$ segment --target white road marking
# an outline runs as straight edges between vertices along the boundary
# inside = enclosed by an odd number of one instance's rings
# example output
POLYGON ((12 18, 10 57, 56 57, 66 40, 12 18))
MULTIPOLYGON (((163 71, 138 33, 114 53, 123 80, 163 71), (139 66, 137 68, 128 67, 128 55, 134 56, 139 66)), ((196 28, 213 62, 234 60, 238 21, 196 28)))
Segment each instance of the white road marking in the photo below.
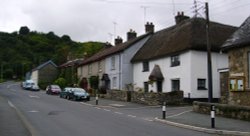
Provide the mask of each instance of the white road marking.
POLYGON ((80 101, 81 104, 89 106, 93 106, 92 105, 87 103, 81 102, 80 101))
POLYGON ((15 106, 11 103, 13 102, 8 101, 9 106, 13 108, 15 108, 15 106))
POLYGON ((112 110, 104 109, 102 110, 110 112, 112 110))
POLYGON ((30 110, 32 111, 27 111, 31 113, 36 113, 40 111, 34 110, 30 110))
POLYGON ((102 108, 96 107, 95 108, 100 110, 102 108))
POLYGON ((136 116, 132 115, 126 115, 129 117, 136 118, 136 116))
POLYGON ((185 113, 190 112, 193 110, 189 110, 187 111, 181 112, 181 113, 170 116, 165 117, 168 118, 179 116, 185 113))
POLYGON ((119 107, 125 106, 126 105, 118 104, 109 104, 110 106, 119 107))
POLYGON ((145 118, 142 120, 153 122, 153 121, 154 120, 145 118))
POLYGON ((33 95, 29 95, 30 98, 41 98, 39 96, 33 95))
POLYGON ((113 112, 120 115, 122 115, 124 113, 118 112, 113 112))

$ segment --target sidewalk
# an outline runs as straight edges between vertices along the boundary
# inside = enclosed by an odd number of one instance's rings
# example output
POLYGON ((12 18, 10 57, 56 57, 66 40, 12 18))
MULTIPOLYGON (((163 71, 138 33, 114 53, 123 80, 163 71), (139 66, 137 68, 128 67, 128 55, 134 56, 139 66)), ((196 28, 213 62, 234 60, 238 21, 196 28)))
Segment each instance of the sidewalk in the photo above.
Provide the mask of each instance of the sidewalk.
MULTIPOLYGON (((215 116, 215 128, 211 128, 211 120, 210 115, 204 114, 200 114, 192 111, 188 111, 180 112, 176 114, 167 114, 173 112, 168 110, 170 110, 174 107, 168 108, 167 106, 166 111, 166 119, 162 119, 162 117, 161 116, 155 117, 155 121, 161 122, 166 124, 175 126, 188 129, 192 129, 192 130, 221 135, 239 135, 250 136, 250 123, 249 121, 245 121, 227 118, 215 116)), ((90 101, 86 103, 95 106, 102 107, 125 108, 126 108, 146 107, 146 105, 137 104, 135 103, 116 101, 105 99, 99 99, 99 104, 95 105, 96 103, 95 98, 92 98, 91 101, 90 101)), ((161 111, 161 106, 153 106, 155 107, 159 107, 158 111, 156 110, 155 112, 159 112, 160 109, 161 111)), ((159 115, 159 113, 155 113, 155 115, 159 115)))
POLYGON ((29 136, 30 134, 29 132, 24 125, 14 109, 9 105, 7 100, 0 96, 0 135, 3 136, 29 136))

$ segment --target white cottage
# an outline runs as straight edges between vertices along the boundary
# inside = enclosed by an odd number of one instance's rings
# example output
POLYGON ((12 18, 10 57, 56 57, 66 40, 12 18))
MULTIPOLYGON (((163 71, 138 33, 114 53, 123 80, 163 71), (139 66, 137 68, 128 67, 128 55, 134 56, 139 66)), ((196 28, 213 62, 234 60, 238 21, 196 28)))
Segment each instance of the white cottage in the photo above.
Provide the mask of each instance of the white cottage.
MULTIPOLYGON (((134 90, 143 90, 146 92, 167 92, 179 90, 184 91, 184 98, 201 99, 208 98, 208 92, 207 88, 208 84, 207 75, 207 63, 206 40, 205 20, 200 18, 194 18, 190 19, 182 14, 176 15, 176 25, 173 26, 154 33, 151 37, 132 59, 133 67, 133 74, 134 90)), ((220 45, 235 31, 235 27, 212 22, 210 24, 210 39, 212 54, 212 64, 213 86, 213 98, 219 98, 220 96, 219 73, 216 71, 220 68, 224 68, 228 67, 228 63, 227 54, 220 54, 220 45)))
MULTIPOLYGON (((78 68, 78 76, 82 79, 86 79, 86 82, 89 82, 89 78, 93 76, 95 76, 99 77, 99 89, 105 88, 103 89, 107 90, 112 89, 125 90, 127 84, 132 84, 133 80, 132 66, 131 62, 130 62, 135 53, 141 48, 148 39, 150 36, 152 31, 153 31, 154 26, 152 23, 146 25, 147 29, 146 30, 147 33, 138 37, 136 35, 135 31, 130 30, 127 34, 127 41, 123 43, 121 38, 119 37, 115 39, 115 46, 101 50, 101 51, 95 54, 91 57, 83 61, 78 68)), ((89 86, 86 88, 91 88, 91 87, 90 83, 84 83, 89 86)))

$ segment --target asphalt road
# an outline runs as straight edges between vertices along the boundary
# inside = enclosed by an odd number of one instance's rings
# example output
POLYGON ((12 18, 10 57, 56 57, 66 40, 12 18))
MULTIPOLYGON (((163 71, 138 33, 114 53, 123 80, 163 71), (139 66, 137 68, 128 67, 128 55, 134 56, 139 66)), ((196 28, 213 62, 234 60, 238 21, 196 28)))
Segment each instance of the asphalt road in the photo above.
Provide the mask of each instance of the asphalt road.
MULTIPOLYGON (((157 107, 147 107, 130 104, 132 107, 122 107, 122 104, 115 104, 107 106, 96 106, 90 105, 91 103, 69 101, 65 99, 62 99, 58 96, 46 95, 44 91, 36 92, 26 91, 21 89, 20 85, 13 82, 9 82, 6 84, 0 84, 0 95, 8 100, 11 105, 15 107, 21 116, 22 120, 32 135, 39 136, 114 136, 167 136, 205 136, 210 134, 203 133, 180 128, 166 125, 158 122, 153 121, 153 117, 157 116, 155 110, 158 110, 157 107)), ((173 108, 173 113, 178 111, 173 108)))

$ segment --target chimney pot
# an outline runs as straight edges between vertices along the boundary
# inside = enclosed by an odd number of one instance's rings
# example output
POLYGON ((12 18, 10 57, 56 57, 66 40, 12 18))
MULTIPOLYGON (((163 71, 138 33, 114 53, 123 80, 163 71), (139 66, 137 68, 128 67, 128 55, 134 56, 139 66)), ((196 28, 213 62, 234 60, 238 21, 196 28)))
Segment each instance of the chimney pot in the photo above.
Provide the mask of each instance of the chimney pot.
POLYGON ((183 10, 180 14, 180 12, 177 12, 177 16, 175 16, 176 25, 177 24, 178 24, 185 20, 191 18, 189 16, 185 16, 183 10))
POLYGON ((146 33, 153 32, 154 32, 154 26, 152 22, 151 23, 147 22, 145 26, 145 31, 146 33))
POLYGON ((122 38, 118 36, 115 40, 114 43, 115 41, 115 46, 120 44, 123 43, 123 39, 122 38))
POLYGON ((127 32, 127 41, 128 41, 137 37, 137 33, 131 29, 129 30, 131 31, 127 32))

